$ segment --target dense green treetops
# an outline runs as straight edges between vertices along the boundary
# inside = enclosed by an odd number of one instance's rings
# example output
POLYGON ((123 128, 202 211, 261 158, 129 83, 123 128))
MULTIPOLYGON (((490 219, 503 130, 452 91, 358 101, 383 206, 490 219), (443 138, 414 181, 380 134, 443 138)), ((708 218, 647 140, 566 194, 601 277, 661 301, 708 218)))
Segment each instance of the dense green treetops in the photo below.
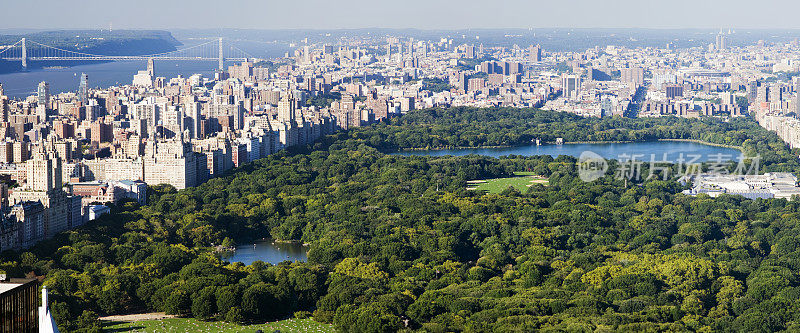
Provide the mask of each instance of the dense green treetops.
POLYGON ((746 200, 738 196, 690 197, 679 194, 683 188, 673 180, 626 183, 609 176, 587 184, 578 179, 574 157, 402 157, 381 152, 401 148, 522 144, 532 138, 562 137, 576 141, 687 138, 740 146, 767 155, 767 168, 797 170, 795 159, 776 137, 747 120, 619 119, 583 119, 564 114, 508 109, 421 110, 387 123, 337 134, 305 149, 280 153, 250 164, 200 186, 180 191, 164 186, 153 186, 150 206, 119 205, 112 214, 79 230, 68 231, 23 253, 4 252, 1 268, 12 276, 45 275, 53 300, 51 308, 59 324, 68 331, 97 331, 96 315, 158 310, 202 319, 236 322, 261 322, 311 312, 315 320, 329 323, 346 332, 392 332, 400 330, 497 332, 546 330, 573 331, 767 331, 800 329, 800 226, 800 202, 783 200, 746 200), (221 262, 209 247, 231 240, 245 242, 267 236, 311 243, 308 263, 245 264, 221 262), (549 178, 549 185, 533 184, 524 194, 512 188, 496 195, 465 191, 467 180, 506 177, 523 170, 549 178))

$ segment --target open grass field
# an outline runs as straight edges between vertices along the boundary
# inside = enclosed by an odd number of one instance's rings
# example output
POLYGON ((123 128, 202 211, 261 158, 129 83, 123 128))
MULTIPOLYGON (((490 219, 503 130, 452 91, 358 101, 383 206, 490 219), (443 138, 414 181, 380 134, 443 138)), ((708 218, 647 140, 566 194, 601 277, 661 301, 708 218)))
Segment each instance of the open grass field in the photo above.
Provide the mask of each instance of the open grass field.
POLYGON ((548 183, 547 179, 537 177, 531 172, 516 172, 515 177, 505 178, 490 179, 478 181, 472 181, 468 183, 468 189, 479 191, 485 191, 489 193, 499 193, 508 188, 509 187, 513 187, 521 192, 525 192, 529 186, 537 183, 547 185, 548 183))
POLYGON ((306 332, 335 332, 334 326, 319 323, 311 319, 291 319, 263 324, 249 325, 242 325, 220 322, 205 322, 197 320, 193 318, 170 318, 159 320, 148 320, 132 322, 105 322, 103 329, 106 332, 131 332, 200 332, 253 333, 259 330, 265 333, 279 332, 283 333, 306 332))

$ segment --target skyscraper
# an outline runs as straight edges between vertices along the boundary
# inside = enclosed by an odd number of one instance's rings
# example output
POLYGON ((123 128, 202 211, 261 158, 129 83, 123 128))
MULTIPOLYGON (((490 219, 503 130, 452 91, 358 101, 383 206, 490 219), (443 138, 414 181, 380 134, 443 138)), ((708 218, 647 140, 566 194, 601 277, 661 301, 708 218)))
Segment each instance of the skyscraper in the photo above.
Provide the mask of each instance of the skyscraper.
POLYGON ((78 96, 82 106, 84 106, 88 104, 88 74, 82 73, 81 75, 78 96))
POLYGON ((725 49, 726 47, 726 36, 723 35, 721 31, 716 37, 716 41, 715 46, 717 51, 721 51, 725 49))
POLYGON ((562 76, 562 96, 570 100, 576 100, 580 97, 581 78, 577 75, 566 75, 566 74, 562 76))
POLYGON ((9 111, 8 100, 2 96, 0 96, 0 112, 2 112, 2 122, 8 122, 9 116, 9 111))
POLYGON ((536 46, 531 45, 529 49, 530 54, 529 58, 529 62, 534 63, 536 63, 541 62, 542 58, 542 54, 540 45, 534 45, 536 46))
POLYGON ((294 122, 295 115, 295 109, 296 103, 293 97, 288 97, 283 99, 279 102, 278 109, 278 120, 282 122, 294 122))
POLYGON ((50 95, 49 83, 43 81, 38 85, 37 94, 37 98, 38 104, 42 106, 49 107, 50 95))
POLYGON ((147 71, 151 78, 155 78, 155 70, 154 59, 150 58, 151 59, 148 59, 147 67, 147 71))
POLYGON ((189 121, 188 125, 190 132, 191 138, 201 138, 202 133, 200 128, 202 119, 201 112, 202 108, 199 102, 194 101, 190 101, 185 104, 186 111, 185 113, 189 121))
POLYGON ((476 57, 476 52, 477 54, 476 47, 473 45, 467 45, 465 48, 465 57, 471 59, 475 59, 476 57))

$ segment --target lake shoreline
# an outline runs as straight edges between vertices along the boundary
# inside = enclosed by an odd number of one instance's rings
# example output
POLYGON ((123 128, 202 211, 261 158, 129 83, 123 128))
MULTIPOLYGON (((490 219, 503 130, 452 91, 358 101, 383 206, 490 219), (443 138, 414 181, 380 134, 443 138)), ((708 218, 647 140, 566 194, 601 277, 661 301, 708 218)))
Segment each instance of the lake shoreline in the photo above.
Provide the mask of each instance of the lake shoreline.
MULTIPOLYGON (((688 142, 723 148, 735 149, 743 152, 742 147, 715 143, 694 139, 661 139, 642 141, 622 140, 624 141, 580 141, 564 142, 563 145, 586 144, 618 144, 641 143, 664 142, 688 142)), ((456 150, 492 149, 520 148, 533 146, 534 144, 529 145, 511 145, 489 146, 455 147, 420 148, 407 148, 382 152, 386 154, 391 154, 407 152, 433 151, 456 150)), ((551 143, 545 143, 540 146, 553 146, 559 144, 551 143)))
POLYGON ((284 241, 266 238, 255 240, 253 244, 238 244, 232 251, 217 253, 218 257, 224 261, 232 262, 241 262, 247 265, 259 260, 271 264, 276 265, 284 261, 308 261, 307 255, 310 248, 308 244, 301 241, 284 241))

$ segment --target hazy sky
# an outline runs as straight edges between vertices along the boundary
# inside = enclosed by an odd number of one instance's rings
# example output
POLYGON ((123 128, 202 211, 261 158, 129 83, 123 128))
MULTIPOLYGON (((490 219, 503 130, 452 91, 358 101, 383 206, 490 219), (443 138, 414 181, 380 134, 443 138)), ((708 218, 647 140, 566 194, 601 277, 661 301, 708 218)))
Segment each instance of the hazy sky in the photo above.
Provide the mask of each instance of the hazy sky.
POLYGON ((584 27, 655 28, 800 28, 800 1, 794 0, 523 0, 299 0, 283 1, 261 0, 1 0, 0 5, 0 28, 81 28, 107 28, 112 21, 114 28, 146 28, 157 29, 180 28, 224 28, 281 29, 287 28, 318 29, 379 27, 433 29, 476 28, 584 27))

